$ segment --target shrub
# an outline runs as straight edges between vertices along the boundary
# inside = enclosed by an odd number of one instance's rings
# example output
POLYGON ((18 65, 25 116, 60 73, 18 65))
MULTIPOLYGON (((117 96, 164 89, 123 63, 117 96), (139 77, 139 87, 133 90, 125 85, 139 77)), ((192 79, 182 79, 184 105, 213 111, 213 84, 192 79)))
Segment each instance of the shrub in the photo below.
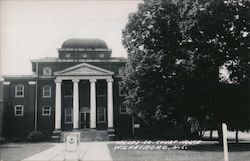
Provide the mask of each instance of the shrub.
POLYGON ((34 132, 29 133, 28 138, 29 141, 34 142, 39 142, 44 140, 44 134, 42 132, 38 131, 37 132, 33 131, 34 132))
POLYGON ((1 138, 0 136, 0 144, 6 143, 7 140, 5 138, 1 138))
POLYGON ((23 140, 19 137, 13 137, 11 140, 11 142, 21 142, 23 140))

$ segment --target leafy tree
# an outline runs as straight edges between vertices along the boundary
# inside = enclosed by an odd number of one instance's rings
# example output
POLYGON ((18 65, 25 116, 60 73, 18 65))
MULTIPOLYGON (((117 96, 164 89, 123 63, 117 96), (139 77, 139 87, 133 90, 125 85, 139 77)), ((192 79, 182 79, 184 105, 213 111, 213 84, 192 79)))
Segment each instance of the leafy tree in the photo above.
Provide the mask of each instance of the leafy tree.
POLYGON ((204 10, 199 12, 197 16, 197 23, 193 26, 191 30, 190 35, 191 46, 194 52, 194 63, 198 70, 203 69, 208 70, 204 73, 210 73, 214 76, 210 78, 217 82, 219 78, 218 73, 220 67, 225 66, 229 72, 229 79, 225 81, 232 82, 238 84, 244 82, 249 81, 249 63, 250 47, 249 49, 250 41, 250 4, 249 0, 241 0, 239 1, 232 0, 228 1, 215 1, 208 7, 204 10))
POLYGON ((125 78, 124 79, 125 87, 128 93, 125 103, 132 109, 130 114, 144 119, 148 125, 153 127, 175 125, 181 122, 186 121, 192 124, 191 129, 201 130, 215 122, 220 123, 227 119, 222 117, 219 106, 223 103, 216 98, 215 91, 221 90, 220 94, 225 92, 220 84, 223 83, 247 84, 249 81, 249 23, 249 1, 245 0, 237 1, 228 1, 188 0, 184 1, 178 0, 174 1, 168 0, 152 1, 148 0, 144 0, 144 3, 140 4, 137 12, 130 14, 128 23, 123 31, 123 43, 128 52, 128 59, 125 78), (222 68, 226 68, 229 74, 229 80, 222 79, 220 73, 222 68))
MULTIPOLYGON (((250 40, 250 2, 247 0, 233 1, 215 1, 208 6, 206 10, 200 11, 197 15, 197 22, 188 33, 189 37, 189 41, 187 44, 187 48, 192 51, 193 65, 194 66, 192 76, 194 79, 194 83, 192 89, 196 89, 193 97, 201 101, 200 104, 209 115, 214 117, 214 120, 220 128, 221 122, 231 122, 228 116, 231 113, 227 113, 228 108, 227 103, 220 100, 221 96, 215 95, 216 92, 227 97, 228 94, 226 88, 220 87, 222 83, 230 84, 229 83, 237 84, 238 88, 247 87, 249 82, 250 50, 249 46, 250 40), (221 79, 224 77, 220 77, 220 72, 223 67, 229 74, 229 79, 221 79)), ((237 113, 238 111, 239 102, 235 99, 232 103, 234 108, 232 113, 237 113)), ((247 102, 245 102, 245 112, 250 112, 247 109, 247 102)), ((234 124, 235 128, 238 129, 241 124, 234 124)), ((239 122, 239 117, 237 118, 233 117, 235 122, 239 122)), ((227 85, 228 89, 231 85, 227 85)), ((219 127, 219 133, 221 131, 219 127)))
POLYGON ((178 23, 180 20, 180 16, 176 4, 171 1, 164 0, 160 1, 149 1, 145 0, 144 3, 139 5, 137 12, 130 14, 128 22, 123 32, 123 43, 128 51, 127 75, 126 75, 125 83, 128 93, 126 104, 132 108, 133 114, 145 120, 147 124, 153 127, 158 125, 162 122, 166 123, 175 122, 176 116, 174 117, 174 111, 180 106, 182 99, 183 87, 182 83, 185 79, 186 75, 185 71, 185 67, 180 61, 185 58, 180 49, 182 38, 178 23))

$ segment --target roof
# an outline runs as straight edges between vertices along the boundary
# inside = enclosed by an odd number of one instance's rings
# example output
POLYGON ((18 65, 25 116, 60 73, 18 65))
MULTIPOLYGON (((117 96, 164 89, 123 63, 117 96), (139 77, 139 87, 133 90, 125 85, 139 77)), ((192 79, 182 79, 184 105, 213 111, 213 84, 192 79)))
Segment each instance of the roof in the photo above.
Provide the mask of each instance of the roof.
MULTIPOLYGON (((82 62, 126 62, 127 60, 126 58, 120 57, 112 57, 108 59, 80 59, 77 61, 82 62)), ((68 59, 68 60, 63 59, 59 59, 55 57, 44 57, 46 58, 36 59, 32 59, 29 61, 34 62, 74 62, 73 58, 72 60, 68 59)))
POLYGON ((8 79, 33 79, 37 77, 36 75, 3 75, 2 77, 5 79, 3 80, 8 79))
POLYGON ((63 42, 62 47, 63 48, 74 48, 91 49, 108 49, 108 47, 105 41, 104 41, 100 39, 86 39, 72 38, 74 39, 69 39, 63 42))
POLYGON ((78 75, 112 75, 115 73, 108 70, 101 68, 85 63, 81 63, 63 70, 55 72, 54 74, 57 75, 75 75, 73 76, 78 75))

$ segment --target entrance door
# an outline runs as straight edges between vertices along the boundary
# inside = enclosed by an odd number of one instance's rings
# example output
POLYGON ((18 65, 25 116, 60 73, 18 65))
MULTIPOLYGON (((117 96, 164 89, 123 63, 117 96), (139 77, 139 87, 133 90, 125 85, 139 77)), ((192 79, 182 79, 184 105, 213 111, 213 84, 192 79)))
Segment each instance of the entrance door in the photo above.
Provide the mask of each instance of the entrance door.
POLYGON ((80 128, 83 129, 90 128, 90 113, 89 108, 84 107, 84 108, 81 109, 80 114, 80 128))

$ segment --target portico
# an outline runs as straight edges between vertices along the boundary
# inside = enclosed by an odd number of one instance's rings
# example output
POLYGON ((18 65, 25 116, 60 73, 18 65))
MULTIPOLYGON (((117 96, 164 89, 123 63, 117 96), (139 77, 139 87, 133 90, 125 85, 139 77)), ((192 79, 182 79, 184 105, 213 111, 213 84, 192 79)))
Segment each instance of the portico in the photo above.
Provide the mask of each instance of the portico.
POLYGON ((114 73, 110 71, 100 68, 86 63, 82 63, 66 69, 61 71, 55 72, 54 75, 56 76, 55 81, 56 85, 55 103, 55 130, 62 130, 62 86, 64 81, 71 81, 73 85, 73 96, 72 101, 73 108, 72 112, 73 118, 72 120, 73 124, 73 129, 79 129, 80 127, 79 122, 80 124, 80 105, 79 96, 80 90, 79 85, 84 81, 89 81, 89 87, 90 97, 88 101, 90 102, 90 128, 95 129, 97 122, 96 118, 97 110, 96 97, 97 99, 96 92, 96 82, 99 80, 105 80, 106 82, 107 98, 106 96, 107 118, 107 122, 108 128, 113 129, 113 79, 112 77, 114 73))

